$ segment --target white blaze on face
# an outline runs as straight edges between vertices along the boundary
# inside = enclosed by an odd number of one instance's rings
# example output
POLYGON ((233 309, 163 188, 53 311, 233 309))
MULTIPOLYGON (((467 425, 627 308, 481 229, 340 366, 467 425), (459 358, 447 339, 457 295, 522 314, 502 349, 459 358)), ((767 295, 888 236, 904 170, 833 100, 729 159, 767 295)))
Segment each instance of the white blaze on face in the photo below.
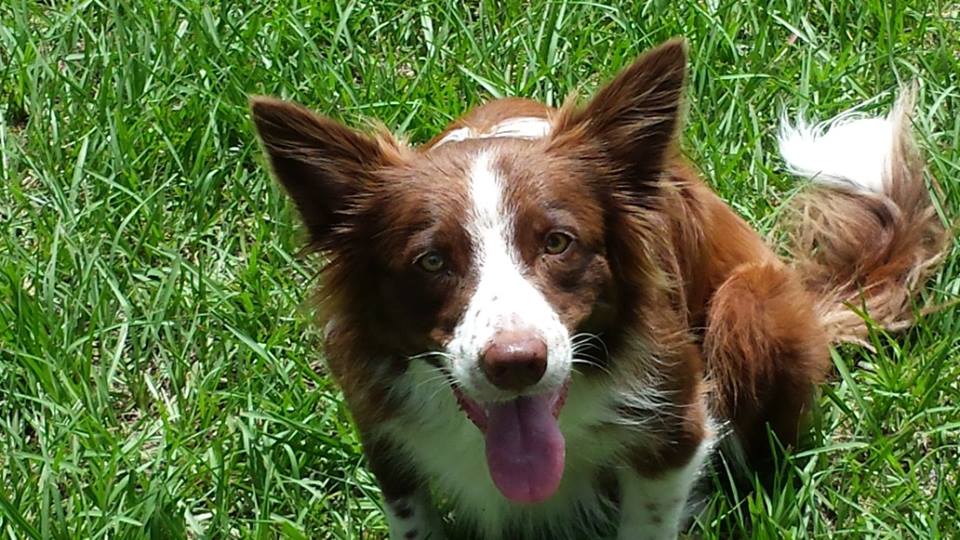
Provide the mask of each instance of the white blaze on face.
POLYGON ((466 392, 479 400, 494 400, 513 397, 495 387, 485 378, 480 366, 480 356, 497 333, 504 331, 532 332, 544 340, 547 346, 547 368, 542 380, 525 393, 534 394, 554 391, 563 384, 570 372, 572 355, 568 332, 556 312, 544 296, 525 274, 525 269, 513 240, 515 227, 514 211, 504 200, 504 182, 493 166, 493 156, 485 152, 477 156, 470 172, 471 209, 466 224, 473 246, 473 271, 478 278, 477 286, 448 346, 452 358, 450 367, 452 374, 466 392))

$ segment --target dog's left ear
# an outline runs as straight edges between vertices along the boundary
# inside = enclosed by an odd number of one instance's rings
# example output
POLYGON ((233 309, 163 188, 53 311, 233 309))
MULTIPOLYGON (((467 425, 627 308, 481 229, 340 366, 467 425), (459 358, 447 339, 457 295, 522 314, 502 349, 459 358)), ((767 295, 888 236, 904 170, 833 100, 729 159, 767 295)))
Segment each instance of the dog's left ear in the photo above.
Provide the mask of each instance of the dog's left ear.
POLYGON ((586 139, 597 147, 621 177, 621 182, 640 192, 648 191, 659 176, 670 148, 674 143, 680 122, 680 106, 685 79, 687 56, 685 42, 681 39, 673 39, 645 53, 597 93, 586 106, 580 109, 562 111, 553 134, 556 142, 586 139))

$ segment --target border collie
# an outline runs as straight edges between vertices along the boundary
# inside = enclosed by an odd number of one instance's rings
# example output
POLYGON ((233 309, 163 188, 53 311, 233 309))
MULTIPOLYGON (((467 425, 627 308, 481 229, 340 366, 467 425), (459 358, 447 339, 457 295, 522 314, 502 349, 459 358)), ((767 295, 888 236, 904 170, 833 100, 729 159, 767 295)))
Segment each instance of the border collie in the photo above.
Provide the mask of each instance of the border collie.
POLYGON ((367 461, 383 492, 391 539, 444 539, 442 507, 478 538, 585 538, 614 531, 620 540, 675 538, 685 523, 692 489, 721 437, 735 441, 740 456, 759 471, 770 463, 772 433, 782 445, 795 445, 815 386, 829 373, 829 343, 860 341, 868 335, 861 310, 883 327, 900 328, 909 323, 912 302, 943 256, 948 236, 932 205, 910 129, 911 92, 906 91, 887 118, 843 117, 827 124, 783 128, 779 145, 790 170, 813 181, 790 205, 788 257, 784 259, 709 188, 678 149, 687 54, 683 41, 673 40, 645 53, 580 107, 571 101, 558 109, 514 97, 476 107, 427 143, 414 147, 385 132, 361 133, 292 103, 259 96, 251 101, 253 120, 275 176, 296 205, 308 231, 309 247, 325 255, 318 298, 328 369, 342 389, 361 436, 367 461))

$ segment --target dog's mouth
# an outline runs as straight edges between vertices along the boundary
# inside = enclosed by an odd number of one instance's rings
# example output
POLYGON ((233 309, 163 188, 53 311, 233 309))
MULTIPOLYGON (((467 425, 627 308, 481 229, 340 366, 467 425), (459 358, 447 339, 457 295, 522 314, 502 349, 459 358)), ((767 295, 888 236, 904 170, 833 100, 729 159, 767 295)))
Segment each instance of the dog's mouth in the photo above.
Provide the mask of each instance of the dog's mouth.
POLYGON ((565 401, 569 380, 557 390, 551 393, 533 396, 523 396, 500 402, 480 403, 470 398, 455 384, 451 384, 460 408, 485 436, 486 457, 489 471, 495 485, 508 500, 521 503, 538 503, 550 498, 558 488, 563 474, 565 455, 565 441, 558 425, 557 418, 565 401))

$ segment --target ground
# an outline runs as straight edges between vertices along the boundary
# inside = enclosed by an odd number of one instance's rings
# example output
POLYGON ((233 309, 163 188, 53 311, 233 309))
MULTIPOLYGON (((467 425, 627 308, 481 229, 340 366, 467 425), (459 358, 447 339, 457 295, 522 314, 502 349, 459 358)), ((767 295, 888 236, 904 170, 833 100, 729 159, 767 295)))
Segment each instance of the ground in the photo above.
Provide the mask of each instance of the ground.
MULTIPOLYGON (((677 34, 690 41, 691 65, 685 147, 713 186, 758 228, 768 232, 797 185, 785 175, 775 149, 776 126, 782 113, 828 117, 866 100, 865 112, 885 112, 899 85, 919 81, 916 133, 943 188, 937 202, 946 220, 960 214, 960 12, 957 2, 913 0, 814 1, 654 0, 616 8, 590 2, 432 2, 419 6, 374 2, 263 2, 212 7, 196 0, 8 1, 0 5, 0 534, 7 538, 83 538, 194 537, 384 538, 385 529, 376 486, 364 468, 358 441, 339 394, 325 375, 305 299, 319 261, 296 255, 302 237, 290 206, 266 174, 247 114, 248 94, 289 97, 357 126, 373 118, 419 143, 467 108, 492 96, 522 95, 557 104, 572 92, 588 93, 644 49, 677 34)), ((835 374, 823 390, 808 446, 785 461, 775 487, 748 495, 715 494, 693 532, 705 538, 901 537, 954 538, 959 537, 960 313, 949 306, 902 335, 874 334, 874 351, 850 347, 834 351, 835 374)), ((960 294, 960 248, 956 242, 941 274, 930 283, 924 302, 949 302, 960 294)))

